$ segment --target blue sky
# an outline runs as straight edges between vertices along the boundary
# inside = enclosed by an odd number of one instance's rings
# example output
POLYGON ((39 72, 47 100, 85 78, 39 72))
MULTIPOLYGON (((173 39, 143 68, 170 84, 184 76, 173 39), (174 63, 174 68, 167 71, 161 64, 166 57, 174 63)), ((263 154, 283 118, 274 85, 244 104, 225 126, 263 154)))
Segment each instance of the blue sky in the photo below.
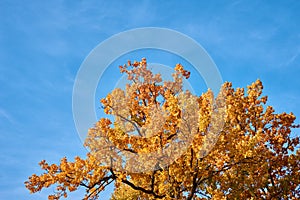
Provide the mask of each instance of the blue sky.
MULTIPOLYGON (((23 183, 31 173, 40 173, 38 162, 43 159, 57 163, 59 159, 65 156, 71 159, 76 155, 84 156, 86 152, 76 131, 72 114, 72 90, 77 71, 85 58, 96 45, 113 35, 129 29, 149 26, 168 28, 181 32, 191 37, 205 48, 217 65, 224 81, 231 81, 235 87, 244 87, 259 78, 263 81, 265 87, 264 94, 269 96, 269 104, 274 106, 275 110, 279 112, 292 112, 300 118, 300 110, 298 106, 300 101, 300 75, 300 0, 272 1, 244 0, 228 1, 169 1, 76 1, 65 0, 41 1, 1 0, 0 5, 0 146, 2 154, 0 156, 0 198, 5 199, 46 199, 52 188, 30 196, 23 183)), ((73 195, 68 199, 78 199, 82 191, 73 195)), ((157 63, 163 60, 152 60, 157 63)))

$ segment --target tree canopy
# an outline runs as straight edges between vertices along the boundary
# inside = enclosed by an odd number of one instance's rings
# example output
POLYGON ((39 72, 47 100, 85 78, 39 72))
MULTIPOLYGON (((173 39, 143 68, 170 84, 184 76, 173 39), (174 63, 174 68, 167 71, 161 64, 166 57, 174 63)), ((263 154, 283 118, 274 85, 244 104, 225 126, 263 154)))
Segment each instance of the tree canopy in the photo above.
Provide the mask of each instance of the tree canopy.
POLYGON ((230 82, 224 83, 218 95, 214 96, 213 92, 209 90, 198 97, 183 88, 183 79, 188 79, 191 75, 180 63, 175 66, 172 81, 163 81, 160 74, 153 74, 147 65, 146 58, 139 62, 135 61, 119 67, 122 74, 126 72, 129 82, 124 89, 116 88, 100 101, 107 118, 101 118, 89 131, 84 145, 90 150, 85 158, 76 157, 72 162, 63 157, 59 164, 49 164, 44 160, 39 163, 44 173, 37 175, 33 174, 25 183, 30 192, 34 193, 51 186, 55 187, 55 192, 49 195, 49 199, 58 199, 81 187, 86 189, 85 199, 97 199, 99 194, 111 183, 115 186, 111 199, 222 199, 300 199, 300 159, 299 136, 293 136, 292 129, 300 127, 294 123, 296 117, 291 113, 276 113, 272 106, 267 105, 267 96, 262 96, 263 85, 259 79, 247 87, 246 91, 242 88, 233 88, 230 82))

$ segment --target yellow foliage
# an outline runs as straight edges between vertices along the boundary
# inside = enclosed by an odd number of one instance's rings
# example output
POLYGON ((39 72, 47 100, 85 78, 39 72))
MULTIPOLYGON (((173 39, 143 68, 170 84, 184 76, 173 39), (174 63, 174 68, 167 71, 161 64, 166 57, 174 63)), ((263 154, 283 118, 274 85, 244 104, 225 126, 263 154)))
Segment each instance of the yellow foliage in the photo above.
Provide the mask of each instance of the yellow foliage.
POLYGON ((189 78, 190 74, 182 65, 176 64, 173 76, 173 81, 162 82, 160 75, 153 74, 147 67, 146 59, 144 57, 141 62, 133 61, 128 61, 127 65, 120 66, 120 71, 127 74, 132 83, 127 85, 124 91, 117 88, 101 100, 105 113, 114 117, 114 122, 107 118, 101 118, 89 132, 84 145, 90 150, 85 160, 77 156, 72 163, 65 158, 61 159, 60 164, 49 164, 44 160, 40 162, 40 166, 45 172, 40 175, 33 174, 25 184, 31 193, 37 192, 52 185, 56 185, 56 193, 49 196, 49 199, 58 199, 81 187, 86 188, 86 195, 83 199, 96 199, 101 191, 108 185, 114 182, 115 188, 112 199, 233 199, 300 199, 300 158, 299 137, 291 138, 291 130, 298 127, 294 124, 295 118, 293 114, 281 113, 277 115, 272 107, 266 105, 267 97, 262 95, 263 85, 259 79, 247 87, 247 92, 242 88, 233 89, 231 83, 226 82, 222 87, 219 95, 215 97, 210 90, 200 96, 196 96, 187 91, 182 91, 182 78, 189 78))

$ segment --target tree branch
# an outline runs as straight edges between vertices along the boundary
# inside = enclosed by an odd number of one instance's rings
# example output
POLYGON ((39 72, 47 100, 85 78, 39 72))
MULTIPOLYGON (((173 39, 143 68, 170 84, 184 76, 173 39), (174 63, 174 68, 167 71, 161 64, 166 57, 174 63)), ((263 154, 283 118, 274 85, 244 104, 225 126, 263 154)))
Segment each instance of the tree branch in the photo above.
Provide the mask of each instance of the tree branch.
POLYGON ((156 198, 161 199, 165 197, 167 195, 159 195, 155 193, 152 189, 150 190, 148 190, 142 187, 134 185, 133 183, 125 179, 126 180, 122 180, 122 182, 128 185, 132 188, 136 190, 138 190, 144 192, 144 193, 152 195, 156 198))
POLYGON ((121 115, 117 114, 115 115, 126 121, 130 123, 134 126, 137 131, 140 137, 141 136, 142 137, 143 136, 140 131, 140 130, 134 122, 130 120, 125 117, 124 117, 121 115))

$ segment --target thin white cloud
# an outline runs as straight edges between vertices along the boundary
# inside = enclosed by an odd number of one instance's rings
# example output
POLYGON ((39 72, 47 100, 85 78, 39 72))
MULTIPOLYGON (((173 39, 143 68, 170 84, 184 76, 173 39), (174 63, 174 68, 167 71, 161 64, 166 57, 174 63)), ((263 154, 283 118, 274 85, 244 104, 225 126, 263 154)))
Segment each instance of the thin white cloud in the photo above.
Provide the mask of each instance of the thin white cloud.
POLYGON ((239 0, 232 2, 230 5, 230 7, 234 7, 241 3, 242 1, 243 0, 239 0))
POLYGON ((11 123, 14 123, 14 120, 12 116, 6 111, 2 108, 0 108, 0 118, 4 118, 5 119, 11 123))
POLYGON ((293 55, 285 62, 283 66, 288 66, 294 63, 294 62, 299 55, 300 53, 300 51, 297 52, 293 55))

